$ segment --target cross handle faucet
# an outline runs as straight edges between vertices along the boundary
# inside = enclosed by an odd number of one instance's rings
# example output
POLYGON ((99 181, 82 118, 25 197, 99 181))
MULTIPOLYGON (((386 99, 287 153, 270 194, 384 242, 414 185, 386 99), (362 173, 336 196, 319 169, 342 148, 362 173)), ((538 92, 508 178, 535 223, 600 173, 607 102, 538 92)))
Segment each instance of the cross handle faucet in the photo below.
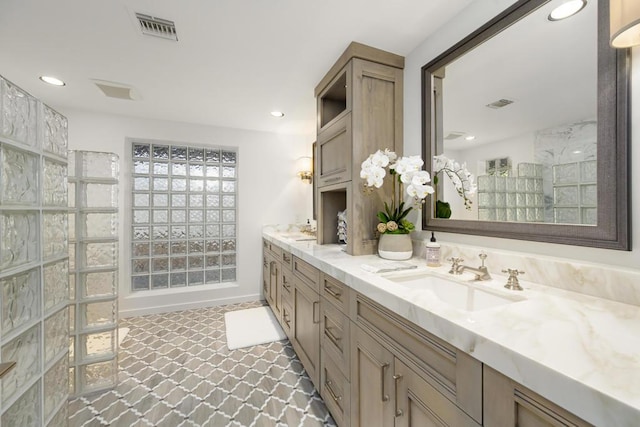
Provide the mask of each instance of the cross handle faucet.
POLYGON ((481 260, 481 266, 477 268, 465 265, 456 265, 456 274, 461 274, 467 270, 474 272, 476 275, 475 280, 484 281, 491 280, 492 278, 488 271, 487 267, 485 265, 485 261, 487 257, 486 253, 482 252, 478 255, 481 260))

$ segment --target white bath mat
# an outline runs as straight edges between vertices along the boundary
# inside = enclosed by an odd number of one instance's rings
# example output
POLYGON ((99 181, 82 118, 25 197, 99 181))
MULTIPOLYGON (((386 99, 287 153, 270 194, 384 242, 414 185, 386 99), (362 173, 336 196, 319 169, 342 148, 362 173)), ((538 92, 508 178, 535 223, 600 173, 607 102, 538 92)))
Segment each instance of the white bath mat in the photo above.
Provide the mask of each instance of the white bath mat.
POLYGON ((286 336, 270 308, 265 306, 255 308, 226 312, 225 319, 227 346, 230 350, 286 339, 286 336))

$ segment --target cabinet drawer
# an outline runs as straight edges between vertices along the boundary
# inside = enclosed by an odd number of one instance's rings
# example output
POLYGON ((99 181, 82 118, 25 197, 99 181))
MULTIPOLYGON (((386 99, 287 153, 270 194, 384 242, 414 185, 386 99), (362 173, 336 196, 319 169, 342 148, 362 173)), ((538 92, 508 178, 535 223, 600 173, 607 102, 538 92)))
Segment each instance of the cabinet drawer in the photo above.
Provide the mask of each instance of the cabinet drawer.
POLYGON ((350 384, 347 378, 342 373, 335 362, 330 355, 323 351, 321 353, 321 366, 320 381, 321 379, 320 393, 323 398, 326 405, 338 426, 342 427, 350 425, 350 384))
POLYGON ((291 271, 293 265, 292 256, 290 252, 283 250, 281 250, 281 258, 280 258, 283 269, 287 269, 291 271))
POLYGON ((263 239, 263 251, 268 251, 276 260, 280 261, 280 260, 282 256, 282 249, 277 245, 265 239, 263 239))
POLYGON ((319 288, 320 274, 319 270, 299 258, 294 256, 293 259, 293 271, 294 275, 300 279, 306 284, 310 287, 316 292, 319 292, 319 288))
POLYGON ((322 349, 333 357, 339 369, 345 376, 349 376, 350 350, 350 321, 348 317, 337 309, 324 298, 321 298, 321 303, 320 336, 322 349))
POLYGON ((527 388, 515 381, 484 365, 484 425, 488 427, 502 427, 506 426, 535 427, 569 426, 574 427, 592 427, 592 425, 527 388))
POLYGON ((346 285, 330 276, 323 274, 322 277, 320 290, 320 294, 328 301, 335 305, 341 312, 348 313, 350 289, 346 285))
POLYGON ((414 363, 429 376, 430 382, 438 391, 447 397, 478 422, 482 423, 482 364, 477 360, 378 304, 357 293, 351 307, 351 315, 358 325, 370 331, 387 343, 394 352, 414 363))
POLYGON ((294 318, 295 318, 292 307, 289 303, 283 301, 281 308, 281 316, 280 323, 285 333, 290 340, 292 336, 294 318))
POLYGON ((318 146, 318 159, 317 163, 318 171, 318 187, 350 181, 351 177, 352 150, 351 143, 352 138, 351 119, 351 114, 346 114, 325 129, 318 137, 317 148, 318 146))
POLYGON ((282 286, 281 299, 283 304, 287 303, 291 305, 293 300, 292 301, 293 295, 293 274, 289 271, 283 268, 282 271, 282 278, 281 282, 282 286))

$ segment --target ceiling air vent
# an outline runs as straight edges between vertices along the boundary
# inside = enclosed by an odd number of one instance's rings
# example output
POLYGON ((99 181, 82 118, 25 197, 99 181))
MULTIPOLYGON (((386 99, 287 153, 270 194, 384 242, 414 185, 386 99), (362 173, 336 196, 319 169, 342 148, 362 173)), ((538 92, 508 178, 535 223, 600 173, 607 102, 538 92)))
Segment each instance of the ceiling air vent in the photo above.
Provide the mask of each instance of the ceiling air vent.
POLYGON ((140 25, 143 34, 154 36, 170 40, 178 41, 177 34, 174 22, 144 14, 136 13, 136 17, 140 25))
POLYGON ((500 99, 500 100, 490 103, 485 106, 493 109, 497 109, 502 108, 515 102, 513 100, 505 99, 500 99))
POLYGON ((125 84, 101 80, 92 79, 93 83, 102 91, 105 96, 112 98, 127 100, 140 100, 141 97, 135 88, 125 84))
POLYGON ((451 130, 444 138, 444 140, 455 140, 466 134, 464 132, 452 131, 451 130))

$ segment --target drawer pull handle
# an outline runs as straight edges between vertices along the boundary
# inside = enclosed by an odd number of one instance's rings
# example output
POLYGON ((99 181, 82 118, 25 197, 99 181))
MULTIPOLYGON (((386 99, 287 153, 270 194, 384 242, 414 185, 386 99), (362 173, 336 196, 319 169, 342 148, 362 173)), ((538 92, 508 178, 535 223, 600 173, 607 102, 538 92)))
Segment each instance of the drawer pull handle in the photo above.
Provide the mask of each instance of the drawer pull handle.
POLYGON ((383 402, 385 402, 389 400, 389 396, 385 393, 385 372, 388 367, 389 367, 389 363, 387 362, 388 363, 384 363, 380 366, 381 372, 381 394, 382 394, 381 398, 383 402))
POLYGON ((287 283, 285 282, 287 281, 283 281, 283 286, 287 291, 291 291, 290 290, 291 285, 287 283))
MULTIPOLYGON (((339 176, 331 178, 327 179, 324 179, 324 182, 327 183, 338 181, 343 178, 341 177, 343 176, 339 176)), ((344 170, 342 169, 339 171, 341 172, 344 170)))
POLYGON ((1 363, 0 366, 0 378, 2 378, 16 366, 16 362, 14 361, 8 361, 10 362, 1 363))
POLYGON ((324 329, 325 334, 328 338, 336 347, 340 348, 339 344, 338 346, 338 341, 341 340, 341 337, 337 337, 331 332, 331 328, 325 327, 325 331, 324 329))
POLYGON ((394 387, 395 407, 395 417, 399 417, 403 415, 403 411, 398 407, 399 402, 398 401, 398 382, 402 379, 402 375, 398 374, 393 375, 394 383, 394 387))
POLYGON ((313 319, 312 320, 314 324, 320 323, 320 319, 316 320, 316 307, 319 303, 319 301, 314 301, 312 305, 312 315, 313 319))
POLYGON ((337 403, 342 400, 342 396, 337 395, 332 389, 332 382, 331 380, 327 380, 326 382, 325 380, 325 385, 327 389, 327 390, 332 398, 337 403))
POLYGON ((287 263, 290 263, 291 262, 291 258, 285 254, 281 255, 283 256, 283 261, 287 263))
POLYGON ((336 299, 339 299, 342 294, 339 292, 334 291, 329 285, 328 287, 325 283, 325 291, 330 295, 336 299))

